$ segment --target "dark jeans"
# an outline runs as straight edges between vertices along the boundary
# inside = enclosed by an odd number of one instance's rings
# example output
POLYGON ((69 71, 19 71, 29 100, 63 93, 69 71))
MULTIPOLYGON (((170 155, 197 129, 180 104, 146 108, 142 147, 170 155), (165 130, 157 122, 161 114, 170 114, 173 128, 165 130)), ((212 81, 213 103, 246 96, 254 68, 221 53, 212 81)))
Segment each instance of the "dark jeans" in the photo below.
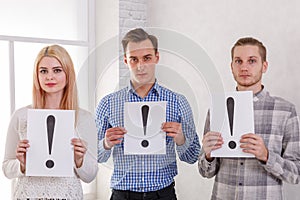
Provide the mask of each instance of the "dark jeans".
POLYGON ((172 183, 171 185, 167 187, 157 191, 145 192, 136 192, 128 191, 116 190, 112 190, 112 194, 110 200, 177 200, 174 185, 175 187, 175 183, 172 183))

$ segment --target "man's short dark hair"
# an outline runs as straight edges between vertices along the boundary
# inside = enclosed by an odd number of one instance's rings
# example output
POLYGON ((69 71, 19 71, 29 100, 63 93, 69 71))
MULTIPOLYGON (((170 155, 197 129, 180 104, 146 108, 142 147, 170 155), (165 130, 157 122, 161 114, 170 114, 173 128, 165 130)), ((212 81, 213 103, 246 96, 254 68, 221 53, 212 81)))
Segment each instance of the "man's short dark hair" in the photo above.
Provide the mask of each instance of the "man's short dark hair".
POLYGON ((155 54, 158 50, 158 41, 156 37, 152 35, 150 35, 141 28, 137 28, 132 30, 131 30, 126 34, 122 40, 122 44, 124 53, 125 56, 126 52, 126 48, 127 48, 129 42, 133 42, 136 43, 141 42, 148 39, 150 40, 154 48, 155 52, 155 54))
POLYGON ((263 43, 256 39, 251 37, 246 37, 244 38, 240 38, 234 45, 231 50, 231 58, 233 61, 234 51, 235 47, 240 46, 250 45, 257 46, 259 49, 259 53, 262 59, 262 62, 265 62, 266 60, 267 52, 265 46, 264 47, 263 43))

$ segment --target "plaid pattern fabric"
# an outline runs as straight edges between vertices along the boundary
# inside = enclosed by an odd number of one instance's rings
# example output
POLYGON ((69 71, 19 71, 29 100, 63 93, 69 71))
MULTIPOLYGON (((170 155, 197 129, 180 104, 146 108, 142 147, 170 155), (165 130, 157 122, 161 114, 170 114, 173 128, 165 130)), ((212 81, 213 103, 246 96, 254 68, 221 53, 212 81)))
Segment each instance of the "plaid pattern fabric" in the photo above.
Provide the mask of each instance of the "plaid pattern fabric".
MULTIPOLYGON (((202 150, 199 157, 199 171, 202 176, 209 178, 215 176, 215 181, 211 199, 215 200, 236 199, 240 200, 245 199, 257 199, 262 200, 266 199, 279 200, 283 199, 282 186, 282 180, 291 183, 299 183, 300 157, 300 147, 299 120, 294 105, 281 98, 275 97, 271 97, 268 92, 263 90, 254 96, 254 107, 255 133, 262 137, 269 152, 268 163, 261 162, 255 158, 216 158, 210 163, 206 161, 204 152, 202 150)), ((207 118, 204 134, 209 131, 209 115, 207 118)))
POLYGON ((127 190, 139 192, 145 192, 158 190, 170 185, 177 174, 176 151, 180 160, 190 163, 196 163, 200 152, 200 146, 193 119, 192 111, 188 102, 184 96, 173 92, 161 86, 156 82, 146 97, 142 98, 137 95, 131 85, 121 90, 106 96, 100 102, 96 110, 96 123, 98 131, 98 163, 106 162, 112 154, 113 155, 114 169, 111 181, 111 188, 118 190, 127 190), (166 118, 166 122, 177 122, 182 124, 182 129, 187 141, 181 146, 175 145, 173 138, 166 136, 166 155, 124 155, 124 143, 114 146, 113 150, 106 150, 102 147, 106 129, 113 127, 124 127, 124 102, 140 102, 145 101, 167 101, 166 118))

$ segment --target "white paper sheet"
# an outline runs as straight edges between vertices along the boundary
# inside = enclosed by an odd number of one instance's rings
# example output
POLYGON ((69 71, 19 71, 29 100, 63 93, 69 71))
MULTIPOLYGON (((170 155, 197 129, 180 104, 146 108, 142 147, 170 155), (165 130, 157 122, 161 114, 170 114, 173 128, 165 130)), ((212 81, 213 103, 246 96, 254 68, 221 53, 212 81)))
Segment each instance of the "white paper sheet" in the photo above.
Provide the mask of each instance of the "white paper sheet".
POLYGON ((238 91, 234 92, 230 92, 223 94, 216 94, 212 96, 211 122, 211 131, 221 132, 224 142, 221 148, 211 152, 211 157, 254 157, 254 155, 247 153, 242 152, 239 141, 242 135, 248 133, 254 133, 254 125, 253 102, 253 95, 252 91, 238 91), (230 107, 233 108, 233 113, 232 117, 230 117, 230 107), (230 118, 232 119, 232 129, 230 123, 230 118))
POLYGON ((166 133, 161 130, 161 125, 166 119, 166 108, 167 102, 163 101, 158 102, 126 102, 124 112, 124 125, 127 132, 124 137, 124 154, 128 155, 133 154, 166 154, 166 133), (142 118, 144 113, 144 119, 142 118))
POLYGON ((40 176, 63 177, 69 177, 74 176, 73 168, 74 158, 73 146, 71 144, 71 139, 75 136, 74 132, 75 110, 58 110, 36 109, 29 109, 28 112, 27 138, 29 141, 30 147, 27 152, 26 159, 26 176, 40 176), (52 145, 51 142, 51 135, 48 139, 48 134, 53 134, 52 145))

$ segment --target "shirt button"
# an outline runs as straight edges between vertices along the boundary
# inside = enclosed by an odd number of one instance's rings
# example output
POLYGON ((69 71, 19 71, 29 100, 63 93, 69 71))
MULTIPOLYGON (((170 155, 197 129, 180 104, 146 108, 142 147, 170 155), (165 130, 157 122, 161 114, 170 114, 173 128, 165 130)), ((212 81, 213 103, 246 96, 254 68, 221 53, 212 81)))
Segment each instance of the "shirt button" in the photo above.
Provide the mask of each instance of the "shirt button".
POLYGON ((245 163, 242 162, 239 164, 243 165, 245 163))
POLYGON ((238 184, 241 186, 244 184, 240 183, 238 184))

